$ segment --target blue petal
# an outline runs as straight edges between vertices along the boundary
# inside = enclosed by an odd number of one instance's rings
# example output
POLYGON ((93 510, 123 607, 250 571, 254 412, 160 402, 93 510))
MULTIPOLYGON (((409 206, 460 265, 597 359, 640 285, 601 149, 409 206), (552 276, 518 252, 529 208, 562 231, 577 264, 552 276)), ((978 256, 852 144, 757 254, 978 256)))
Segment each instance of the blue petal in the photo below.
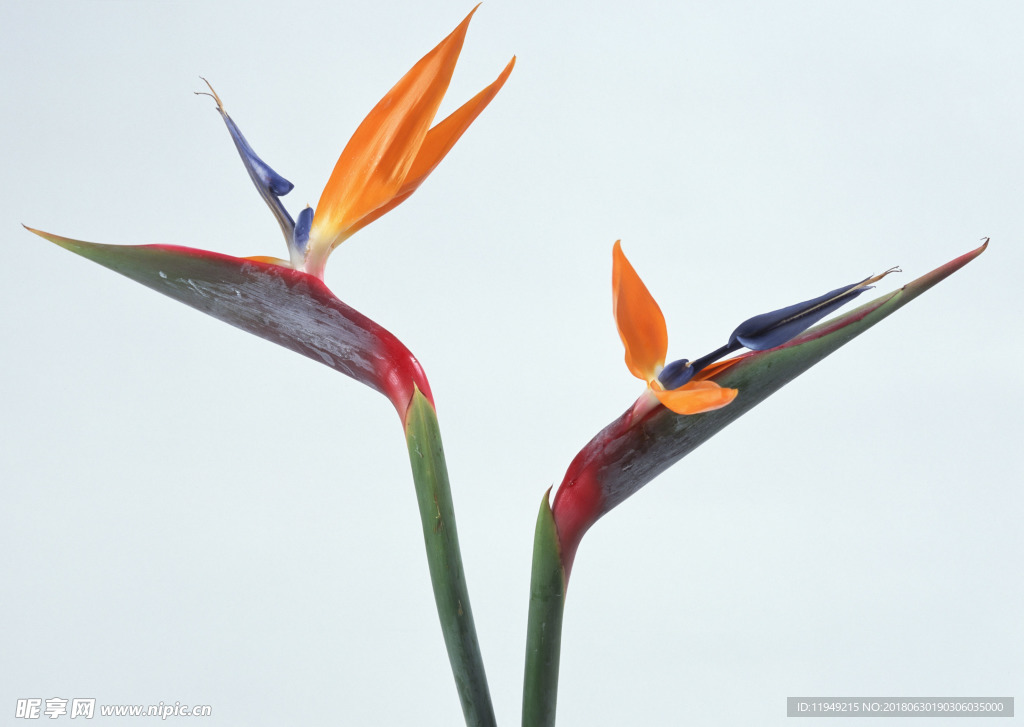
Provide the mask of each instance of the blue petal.
POLYGON ((291 248, 304 257, 305 249, 308 243, 314 210, 308 206, 300 212, 294 230, 291 248))
POLYGON ((819 297, 748 319, 735 329, 729 340, 729 346, 741 345, 752 350, 766 350, 784 344, 829 314, 852 300, 871 287, 870 283, 876 282, 886 275, 899 269, 893 268, 879 275, 867 278, 859 282, 836 289, 819 297))
POLYGON ((247 170, 258 188, 268 190, 273 196, 283 196, 290 192, 294 187, 293 183, 281 176, 258 157, 233 120, 222 109, 218 109, 224 119, 233 140, 247 170))
POLYGON ((662 385, 667 390, 674 390, 686 384, 693 376, 697 371, 686 358, 681 360, 674 361, 666 365, 659 374, 658 379, 662 385))
POLYGON ((294 235, 294 222, 279 198, 292 190, 295 185, 277 173, 256 154, 236 124, 226 112, 219 97, 206 79, 202 79, 210 89, 210 93, 196 92, 200 95, 209 95, 217 102, 217 110, 223 119, 250 178, 279 223, 290 250, 294 235))

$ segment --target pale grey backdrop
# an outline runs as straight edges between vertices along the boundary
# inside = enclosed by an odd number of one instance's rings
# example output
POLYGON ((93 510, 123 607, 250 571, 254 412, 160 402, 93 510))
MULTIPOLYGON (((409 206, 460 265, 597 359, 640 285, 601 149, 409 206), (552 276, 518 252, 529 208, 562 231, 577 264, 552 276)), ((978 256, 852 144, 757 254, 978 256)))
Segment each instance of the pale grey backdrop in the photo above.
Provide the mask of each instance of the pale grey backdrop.
MULTIPOLYGON (((986 255, 771 399, 599 523, 581 546, 567 604, 559 711, 562 725, 783 724, 787 696, 1023 696, 1020 281, 1024 232, 1024 5, 1014 2, 488 2, 476 15, 444 111, 493 80, 513 53, 520 59, 506 87, 416 196, 336 251, 326 281, 340 297, 394 331, 423 361, 438 400, 473 602, 501 723, 518 722, 532 526, 539 499, 589 437, 628 406, 643 387, 626 372, 610 312, 610 246, 618 238, 666 312, 673 357, 700 355, 720 344, 739 320, 902 264, 905 274, 883 281, 883 293, 993 237, 986 255)), ((291 210, 315 200, 349 134, 383 93, 470 10, 469 2, 372 3, 8 2, 0 6, 0 221, 3 231, 0 589, 0 714, 13 715, 18 697, 95 697, 99 702, 212 704, 211 725, 350 724, 454 725, 461 719, 432 604, 401 428, 384 398, 321 366, 212 320, 23 232, 19 222, 94 242, 186 244, 241 255, 284 253, 277 227, 251 187, 210 99, 192 95, 206 75, 261 156, 296 184, 291 210)))

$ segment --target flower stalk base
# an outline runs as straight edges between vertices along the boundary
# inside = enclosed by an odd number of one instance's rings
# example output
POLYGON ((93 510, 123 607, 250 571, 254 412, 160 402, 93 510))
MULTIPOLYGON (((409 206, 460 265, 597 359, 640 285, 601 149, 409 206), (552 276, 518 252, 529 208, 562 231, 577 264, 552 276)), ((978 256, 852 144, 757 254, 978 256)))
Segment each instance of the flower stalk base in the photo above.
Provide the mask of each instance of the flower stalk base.
POLYGON ((567 581, 560 555, 557 531, 549 502, 549 493, 545 493, 538 516, 535 535, 530 592, 523 702, 523 727, 552 727, 555 722, 562 622, 567 581))
POLYGON ((406 436, 421 519, 430 575, 444 639, 467 725, 471 727, 493 727, 496 723, 471 609, 459 546, 450 486, 436 413, 430 401, 417 389, 408 408, 405 421, 406 436))

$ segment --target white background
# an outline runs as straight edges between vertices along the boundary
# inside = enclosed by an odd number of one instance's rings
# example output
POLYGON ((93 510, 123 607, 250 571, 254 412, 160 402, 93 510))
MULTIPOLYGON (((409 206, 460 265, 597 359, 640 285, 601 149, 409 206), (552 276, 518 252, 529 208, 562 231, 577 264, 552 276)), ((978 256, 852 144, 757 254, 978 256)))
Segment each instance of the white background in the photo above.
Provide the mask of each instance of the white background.
MULTIPOLYGON (((1024 696, 1020 281, 1024 177, 1024 5, 1010 2, 488 2, 476 15, 443 114, 492 81, 513 53, 520 59, 507 85, 417 195, 334 252, 326 281, 343 300, 388 327, 421 358, 438 401, 473 603, 500 723, 518 723, 532 529, 539 500, 587 440, 631 403, 643 386, 626 372, 610 312, 610 250, 617 237, 667 314, 672 358, 698 356, 719 345, 739 321, 901 264, 906 272, 881 284, 884 293, 992 238, 988 253, 770 399, 600 522, 584 539, 564 615, 560 725, 784 724, 786 696, 1024 696)), ((279 230, 251 186, 210 99, 191 95, 207 76, 258 153, 295 185, 290 210, 313 204, 347 138, 376 100, 471 9, 462 2, 202 3, 195 2, 8 2, 0 6, 0 224, 3 231, 0 589, 0 714, 13 715, 17 698, 95 697, 100 704, 212 704, 211 725, 350 724, 454 725, 462 720, 434 612, 401 427, 386 399, 333 371, 195 312, 22 231, 19 222, 92 242, 182 244, 239 255, 284 255, 279 230)))

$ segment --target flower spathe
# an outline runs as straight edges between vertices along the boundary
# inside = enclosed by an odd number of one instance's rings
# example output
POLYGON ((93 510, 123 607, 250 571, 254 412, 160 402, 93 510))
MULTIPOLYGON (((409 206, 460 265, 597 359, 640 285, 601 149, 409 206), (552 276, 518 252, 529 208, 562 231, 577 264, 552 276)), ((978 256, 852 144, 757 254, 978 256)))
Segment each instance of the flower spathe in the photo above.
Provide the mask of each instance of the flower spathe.
POLYGON ((613 312, 619 334, 625 348, 625 362, 631 373, 638 378, 647 382, 648 389, 660 403, 678 414, 689 415, 711 411, 727 405, 737 396, 737 390, 724 388, 713 382, 701 379, 690 380, 677 387, 666 387, 659 378, 664 367, 667 353, 667 328, 662 311, 622 251, 620 241, 616 241, 613 250, 613 312))
POLYGON ((279 222, 289 248, 289 262, 260 256, 256 259, 292 267, 322 278, 328 255, 349 236, 406 200, 424 181, 503 86, 515 64, 514 56, 497 79, 436 125, 431 125, 451 80, 475 7, 458 27, 410 69, 361 122, 341 154, 322 193, 315 212, 307 207, 294 223, 279 199, 294 186, 275 172, 255 154, 211 87, 211 92, 252 181, 279 222))

